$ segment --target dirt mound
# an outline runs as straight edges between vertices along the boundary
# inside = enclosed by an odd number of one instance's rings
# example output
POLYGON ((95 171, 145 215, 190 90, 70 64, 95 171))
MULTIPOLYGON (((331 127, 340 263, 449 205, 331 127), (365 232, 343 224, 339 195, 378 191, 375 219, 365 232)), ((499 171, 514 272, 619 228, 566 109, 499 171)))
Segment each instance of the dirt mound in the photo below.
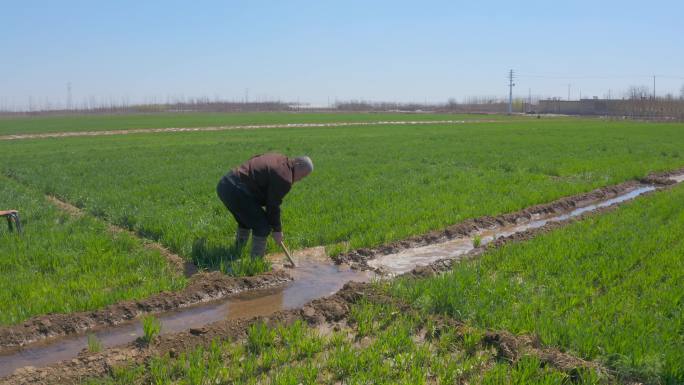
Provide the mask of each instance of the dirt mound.
POLYGON ((594 370, 606 374, 607 370, 603 368, 598 364, 594 362, 584 360, 554 348, 543 347, 539 339, 533 336, 525 335, 517 336, 511 333, 504 331, 487 331, 483 339, 484 343, 495 347, 500 358, 503 358, 511 362, 516 362, 525 355, 533 355, 538 357, 542 363, 550 365, 562 371, 570 373, 574 373, 581 368, 594 370))

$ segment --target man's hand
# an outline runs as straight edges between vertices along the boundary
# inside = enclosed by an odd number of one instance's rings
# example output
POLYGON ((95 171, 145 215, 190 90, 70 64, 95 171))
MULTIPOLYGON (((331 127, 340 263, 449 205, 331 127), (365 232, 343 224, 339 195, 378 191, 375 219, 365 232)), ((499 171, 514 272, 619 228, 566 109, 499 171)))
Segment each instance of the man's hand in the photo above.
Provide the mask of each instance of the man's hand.
POLYGON ((274 240, 277 244, 281 244, 283 241, 283 233, 281 232, 274 232, 273 231, 272 236, 274 240))

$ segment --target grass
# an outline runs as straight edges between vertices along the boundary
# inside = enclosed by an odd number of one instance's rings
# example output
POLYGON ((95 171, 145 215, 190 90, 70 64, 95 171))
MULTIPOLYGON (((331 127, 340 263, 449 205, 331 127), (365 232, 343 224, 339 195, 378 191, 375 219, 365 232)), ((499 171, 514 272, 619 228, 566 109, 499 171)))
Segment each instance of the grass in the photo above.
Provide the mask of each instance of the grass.
POLYGON ((239 249, 234 245, 226 245, 222 247, 208 248, 205 238, 198 238, 193 244, 191 257, 195 265, 208 270, 216 270, 234 276, 251 276, 271 270, 271 265, 269 261, 263 258, 251 258, 250 253, 251 242, 239 249))
POLYGON ((210 345, 179 354, 177 358, 166 356, 153 357, 145 366, 118 368, 108 378, 88 380, 87 384, 209 384, 219 383, 242 384, 378 384, 423 384, 427 383, 448 384, 458 383, 489 384, 517 383, 524 384, 595 384, 607 382, 595 373, 580 369, 573 375, 559 371, 543 363, 536 356, 524 356, 514 364, 498 359, 496 351, 479 339, 469 349, 464 346, 461 330, 443 325, 430 324, 419 313, 404 313, 392 305, 364 301, 353 306, 349 326, 331 333, 323 334, 299 321, 287 326, 281 325, 270 327, 263 323, 255 323, 249 329, 245 341, 235 342, 214 340, 210 345), (428 327, 435 331, 434 337, 427 334, 428 327), (367 332, 359 332, 363 326, 367 332))
POLYGON ((480 119, 500 119, 504 116, 490 116, 454 114, 412 114, 390 113, 150 113, 141 114, 93 115, 25 117, 0 117, 0 135, 57 132, 93 131, 178 127, 202 127, 236 125, 302 123, 357 122, 382 121, 443 120, 480 119))
POLYGON ((480 235, 478 234, 477 234, 473 237, 473 241, 472 243, 474 248, 476 248, 480 246, 482 242, 482 239, 480 235))
POLYGON ((284 202, 283 219, 286 241, 292 248, 325 245, 330 253, 382 244, 443 227, 469 218, 515 211, 532 205, 645 175, 649 172, 683 167, 684 125, 569 119, 533 120, 451 125, 306 128, 189 133, 0 142, 0 171, 45 193, 54 194, 106 220, 163 243, 173 251, 208 267, 235 259, 229 256, 236 224, 216 196, 215 187, 221 175, 256 153, 276 150, 290 155, 309 154, 317 166, 313 174, 295 186, 284 202))
POLYGON ((141 321, 143 332, 142 340, 147 344, 148 344, 152 341, 160 334, 162 326, 161 321, 153 315, 149 315, 142 317, 141 321))
POLYGON ((169 270, 166 260, 157 252, 144 249, 138 240, 125 234, 112 235, 108 232, 105 224, 88 216, 74 218, 48 203, 42 194, 0 176, 0 195, 4 208, 19 208, 25 233, 20 237, 8 231, 4 223, 0 223, 0 317, 0 325, 17 324, 33 316, 49 313, 64 313, 96 309, 121 300, 143 298, 160 291, 178 289, 184 286, 186 280, 169 270))
POLYGON ((100 352, 103 348, 103 344, 102 343, 94 334, 90 333, 87 335, 87 339, 88 351, 92 353, 96 353, 100 352))
POLYGON ((425 280, 403 280, 391 285, 391 292, 425 312, 447 314, 481 327, 505 329, 515 333, 535 333, 544 344, 560 347, 588 359, 598 359, 625 379, 635 379, 651 384, 680 384, 684 382, 684 258, 684 186, 678 186, 672 190, 639 199, 616 211, 582 221, 522 243, 510 245, 488 252, 477 260, 459 264, 449 274, 425 280))

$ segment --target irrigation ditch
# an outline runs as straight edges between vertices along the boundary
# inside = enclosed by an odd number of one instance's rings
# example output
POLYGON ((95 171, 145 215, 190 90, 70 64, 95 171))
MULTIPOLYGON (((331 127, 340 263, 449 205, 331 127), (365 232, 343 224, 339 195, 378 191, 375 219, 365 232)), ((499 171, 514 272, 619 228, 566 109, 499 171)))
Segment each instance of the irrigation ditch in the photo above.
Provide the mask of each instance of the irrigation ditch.
MULTIPOLYGON (((304 250, 296 254, 299 267, 289 272, 279 269, 260 276, 233 279, 243 292, 239 294, 192 283, 180 293, 161 293, 144 300, 115 304, 102 311, 49 315, 32 319, 23 324, 0 329, 0 377, 7 376, 0 383, 7 384, 29 383, 76 382, 84 377, 106 375, 112 367, 130 363, 142 363, 154 354, 174 354, 201 345, 207 345, 213 338, 235 339, 244 338, 246 328, 254 322, 287 323, 299 319, 320 327, 331 327, 346 320, 350 306, 360 298, 379 295, 368 282, 375 277, 417 276, 424 277, 448 270, 460 260, 476 257, 490 247, 497 247, 508 242, 524 240, 587 216, 613 209, 621 203, 684 181, 684 169, 673 172, 653 174, 639 181, 630 181, 528 208, 515 213, 472 219, 444 229, 372 249, 360 249, 328 259, 322 248, 304 250), (149 347, 139 344, 140 326, 132 319, 145 312, 156 312, 165 327, 160 337, 149 347), (89 353, 86 348, 85 330, 92 330, 107 349, 99 353, 89 353), (205 293, 212 291, 233 294, 207 303, 205 293), (279 286, 265 290, 272 282, 277 282, 279 286), (190 306, 198 298, 201 303, 190 306)), ((505 332, 489 331, 486 339, 504 356, 516 355, 523 351, 532 351, 542 359, 557 367, 596 365, 541 346, 529 337, 511 335, 505 332)), ((223 282, 222 273, 196 273, 223 282)))

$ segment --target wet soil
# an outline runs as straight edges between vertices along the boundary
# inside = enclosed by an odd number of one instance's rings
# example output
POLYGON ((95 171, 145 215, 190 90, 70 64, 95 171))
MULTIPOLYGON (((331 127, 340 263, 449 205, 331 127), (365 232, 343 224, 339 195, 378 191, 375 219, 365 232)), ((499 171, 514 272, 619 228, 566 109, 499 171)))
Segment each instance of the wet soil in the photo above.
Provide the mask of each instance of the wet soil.
POLYGON ((35 139, 57 138, 91 136, 105 136, 135 134, 147 133, 192 132, 222 131, 233 130, 261 129, 282 128, 316 128, 358 126, 393 125, 415 125, 438 124, 490 123, 506 122, 501 120, 481 119, 473 119, 471 120, 444 120, 422 121, 387 121, 365 122, 310 123, 268 124, 220 126, 210 127, 182 128, 161 128, 139 129, 96 131, 59 132, 49 133, 21 134, 5 135, 0 136, 0 140, 12 140, 35 139))

